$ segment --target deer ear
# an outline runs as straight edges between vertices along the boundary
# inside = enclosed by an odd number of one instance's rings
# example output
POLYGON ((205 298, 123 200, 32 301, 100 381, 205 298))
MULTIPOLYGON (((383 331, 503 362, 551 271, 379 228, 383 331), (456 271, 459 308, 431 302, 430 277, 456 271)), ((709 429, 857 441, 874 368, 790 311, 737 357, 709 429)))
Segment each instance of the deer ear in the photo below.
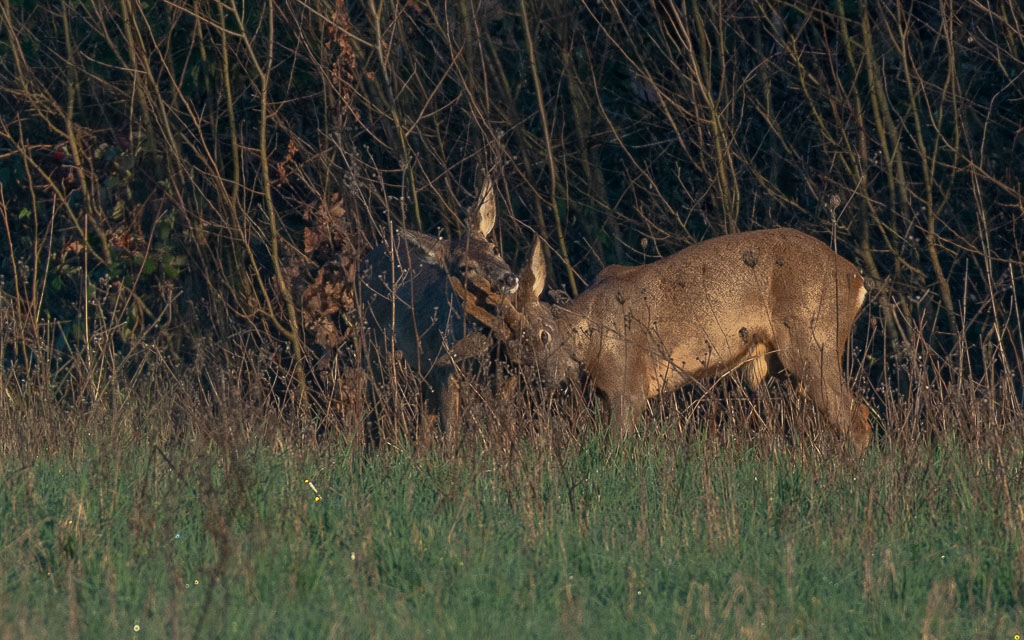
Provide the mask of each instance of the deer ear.
POLYGON ((546 282, 546 264, 539 235, 534 242, 530 256, 519 277, 520 281, 520 291, 521 301, 525 302, 529 300, 537 301, 544 289, 546 282))
POLYGON ((426 255, 428 262, 438 265, 444 265, 450 252, 450 242, 425 234, 405 229, 398 229, 395 234, 413 245, 421 249, 426 255))
POLYGON ((476 210, 469 216, 468 223, 468 229, 472 232, 477 232, 486 237, 492 231, 495 225, 497 216, 494 185, 489 176, 484 181, 481 191, 476 210))

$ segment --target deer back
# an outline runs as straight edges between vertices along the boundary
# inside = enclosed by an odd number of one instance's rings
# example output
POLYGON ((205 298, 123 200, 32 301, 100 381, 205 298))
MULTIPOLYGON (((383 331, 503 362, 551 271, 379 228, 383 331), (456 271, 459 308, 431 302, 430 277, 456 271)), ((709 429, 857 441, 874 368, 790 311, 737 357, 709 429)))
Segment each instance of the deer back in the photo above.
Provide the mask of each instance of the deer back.
POLYGON ((595 283, 569 304, 565 318, 566 330, 575 337, 572 345, 598 387, 613 391, 639 383, 646 398, 673 389, 689 380, 723 372, 740 365, 758 343, 777 350, 781 338, 798 333, 834 357, 845 345, 851 325, 865 295, 864 282, 856 268, 817 239, 792 229, 770 229, 723 236, 695 244, 667 258, 639 267, 609 267, 596 278, 595 283))

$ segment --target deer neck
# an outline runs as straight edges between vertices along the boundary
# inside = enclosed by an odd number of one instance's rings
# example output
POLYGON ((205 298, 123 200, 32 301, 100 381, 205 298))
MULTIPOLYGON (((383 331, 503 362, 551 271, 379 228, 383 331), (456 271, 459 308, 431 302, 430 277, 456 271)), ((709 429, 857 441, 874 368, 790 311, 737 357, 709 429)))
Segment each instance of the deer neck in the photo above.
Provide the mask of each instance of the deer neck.
POLYGON ((558 308, 554 310, 555 319, 558 324, 560 333, 564 336, 565 344, 574 360, 581 362, 587 361, 593 349, 594 335, 589 317, 583 309, 579 309, 571 302, 567 307, 558 308))

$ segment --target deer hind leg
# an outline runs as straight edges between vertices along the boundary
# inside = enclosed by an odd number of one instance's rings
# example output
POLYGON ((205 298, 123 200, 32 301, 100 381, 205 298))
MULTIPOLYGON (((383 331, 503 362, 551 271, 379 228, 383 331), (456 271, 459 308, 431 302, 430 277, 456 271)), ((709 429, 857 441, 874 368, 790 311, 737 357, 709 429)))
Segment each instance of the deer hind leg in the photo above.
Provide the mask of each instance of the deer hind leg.
POLYGON ((789 345, 781 345, 778 354, 785 369, 796 378, 797 385, 838 430, 849 438, 857 452, 863 452, 869 443, 871 431, 866 406, 856 400, 843 378, 838 353, 819 343, 809 336, 790 335, 789 345))
POLYGON ((752 431, 756 431, 762 426, 767 424, 763 416, 759 413, 758 408, 759 387, 770 371, 768 359, 768 345, 759 341, 751 343, 743 355, 739 365, 739 377, 744 381, 750 409, 747 416, 747 423, 753 426, 752 431))

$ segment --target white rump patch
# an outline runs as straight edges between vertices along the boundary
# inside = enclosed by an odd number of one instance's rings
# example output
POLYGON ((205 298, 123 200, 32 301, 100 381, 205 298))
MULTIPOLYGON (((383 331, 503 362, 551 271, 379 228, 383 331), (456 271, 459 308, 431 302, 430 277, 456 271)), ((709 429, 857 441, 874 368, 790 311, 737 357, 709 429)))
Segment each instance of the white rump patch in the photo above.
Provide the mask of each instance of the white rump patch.
POLYGON ((767 347, 762 343, 756 343, 748 350, 747 357, 747 361, 742 364, 742 370, 747 384, 750 389, 756 389, 768 374, 767 347))
POLYGON ((856 302, 855 309, 860 309, 863 304, 866 297, 867 291, 864 285, 862 284, 859 289, 856 302))

